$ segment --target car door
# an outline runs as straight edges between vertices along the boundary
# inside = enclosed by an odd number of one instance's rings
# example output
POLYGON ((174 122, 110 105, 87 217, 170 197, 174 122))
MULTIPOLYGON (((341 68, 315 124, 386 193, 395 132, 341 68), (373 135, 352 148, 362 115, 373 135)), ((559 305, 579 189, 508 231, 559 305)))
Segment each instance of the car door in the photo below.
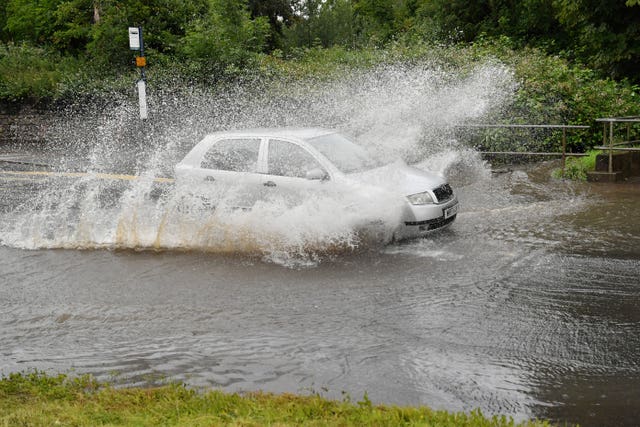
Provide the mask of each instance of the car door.
POLYGON ((267 199, 276 197, 283 198, 290 204, 298 204, 312 193, 325 192, 331 187, 329 174, 317 158, 301 145, 288 141, 277 139, 270 139, 268 143, 267 158, 267 174, 263 178, 263 185, 266 190, 264 194, 267 199))
POLYGON ((231 207, 250 208, 260 196, 263 181, 261 172, 262 166, 261 155, 262 138, 246 138, 238 137, 221 139, 213 143, 209 149, 203 154, 199 167, 192 171, 200 188, 200 192, 207 192, 216 193, 218 198, 222 197, 227 205, 231 207))

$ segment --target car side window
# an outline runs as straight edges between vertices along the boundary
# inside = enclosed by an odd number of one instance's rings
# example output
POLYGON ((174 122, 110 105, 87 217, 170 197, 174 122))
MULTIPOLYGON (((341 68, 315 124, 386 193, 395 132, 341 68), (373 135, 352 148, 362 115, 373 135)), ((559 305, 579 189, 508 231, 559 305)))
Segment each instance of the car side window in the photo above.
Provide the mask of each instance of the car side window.
POLYGON ((216 142, 212 146, 205 154, 201 164, 202 168, 209 169, 240 172, 247 172, 256 173, 258 168, 258 158, 261 139, 225 139, 216 142))
POLYGON ((293 177, 306 178, 308 172, 317 169, 324 170, 314 157, 301 147, 297 145, 284 141, 278 140, 269 140, 269 151, 268 162, 269 174, 282 176, 293 177))

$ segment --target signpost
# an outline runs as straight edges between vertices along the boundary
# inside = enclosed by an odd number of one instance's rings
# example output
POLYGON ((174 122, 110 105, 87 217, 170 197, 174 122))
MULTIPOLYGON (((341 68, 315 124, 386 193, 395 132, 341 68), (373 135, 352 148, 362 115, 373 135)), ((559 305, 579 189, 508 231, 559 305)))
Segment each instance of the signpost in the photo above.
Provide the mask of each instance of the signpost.
POLYGON ((140 79, 137 83, 138 94, 139 98, 139 104, 140 118, 144 120, 148 117, 146 98, 146 83, 144 79, 140 79))
POLYGON ((136 65, 140 70, 140 78, 137 82, 139 101, 140 118, 144 120, 148 118, 148 114, 146 98, 146 78, 145 73, 146 59, 144 55, 144 44, 142 31, 142 27, 129 27, 129 40, 130 50, 138 51, 140 53, 136 58, 136 65))

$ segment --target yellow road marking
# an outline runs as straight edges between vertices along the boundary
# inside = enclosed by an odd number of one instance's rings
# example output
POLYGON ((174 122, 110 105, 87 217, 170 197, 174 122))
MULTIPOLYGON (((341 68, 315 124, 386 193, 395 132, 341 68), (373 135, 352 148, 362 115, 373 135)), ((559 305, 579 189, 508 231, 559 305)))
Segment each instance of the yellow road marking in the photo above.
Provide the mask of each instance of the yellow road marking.
MULTIPOLYGON (((89 177, 101 179, 118 180, 126 180, 128 181, 139 180, 147 178, 143 176, 119 174, 93 173, 73 172, 61 172, 39 171, 0 171, 0 175, 3 175, 13 177, 27 176, 64 177, 78 178, 85 177, 89 177)), ((174 182, 174 179, 161 177, 157 177, 152 180, 158 182, 169 183, 174 182)))

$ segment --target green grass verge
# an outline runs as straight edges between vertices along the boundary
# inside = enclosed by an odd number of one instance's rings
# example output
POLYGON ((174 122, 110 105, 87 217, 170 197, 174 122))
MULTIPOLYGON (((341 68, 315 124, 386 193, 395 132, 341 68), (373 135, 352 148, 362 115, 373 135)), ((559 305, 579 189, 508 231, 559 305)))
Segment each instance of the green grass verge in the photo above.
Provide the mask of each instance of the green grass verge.
POLYGON ((571 157, 567 158, 565 166, 564 177, 561 167, 560 169, 556 169, 552 172, 552 176, 557 179, 563 178, 580 181, 586 181, 587 177, 587 172, 595 170, 596 159, 597 155, 603 153, 599 150, 591 150, 587 152, 588 156, 580 157, 571 157))
POLYGON ((373 405, 366 395, 360 402, 332 401, 316 395, 302 396, 287 394, 277 395, 264 393, 232 394, 215 391, 199 393, 179 384, 170 384, 162 387, 117 389, 105 384, 98 383, 89 376, 71 378, 64 375, 52 376, 37 372, 21 374, 12 374, 0 380, 0 426, 205 426, 226 425, 249 426, 275 425, 280 426, 306 425, 317 426, 374 426, 397 425, 424 426, 549 426, 548 422, 532 421, 517 424, 508 417, 486 417, 478 410, 468 413, 452 413, 432 410, 426 407, 405 407, 373 405))

